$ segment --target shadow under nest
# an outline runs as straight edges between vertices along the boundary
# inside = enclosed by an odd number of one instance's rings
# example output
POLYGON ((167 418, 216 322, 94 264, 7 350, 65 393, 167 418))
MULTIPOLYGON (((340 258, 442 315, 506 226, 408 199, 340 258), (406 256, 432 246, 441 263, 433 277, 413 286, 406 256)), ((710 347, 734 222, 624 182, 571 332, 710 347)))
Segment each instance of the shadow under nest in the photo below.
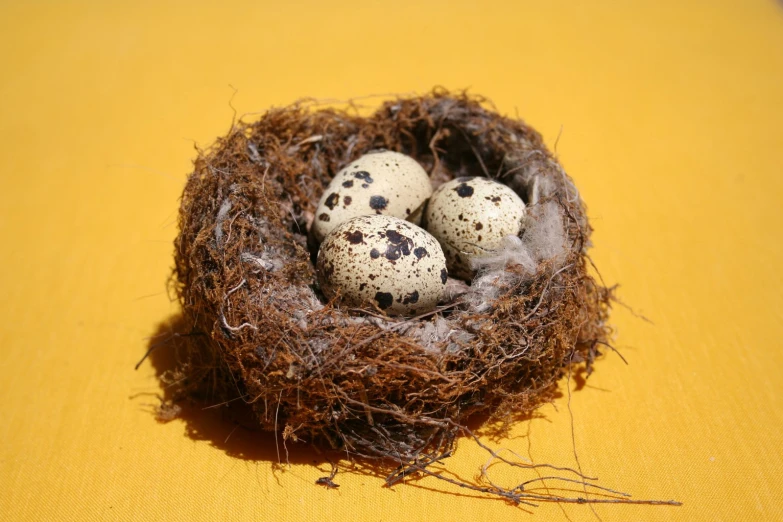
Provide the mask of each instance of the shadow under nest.
MULTIPOLYGON (((429 474, 428 467, 453 453, 458 435, 472 436, 475 419, 489 419, 501 435, 512 420, 523 418, 556 396, 558 380, 570 371, 590 372, 601 347, 607 346, 610 292, 588 273, 589 224, 577 190, 535 130, 520 121, 500 116, 478 97, 433 90, 429 95, 388 101, 368 118, 350 110, 316 109, 308 102, 269 111, 256 122, 239 122, 209 150, 200 151, 182 197, 172 285, 184 311, 180 342, 172 368, 161 375, 171 400, 195 399, 206 405, 239 400, 251 408, 244 424, 280 435, 283 441, 300 440, 340 451, 344 456, 375 462, 391 485, 414 473, 429 474), (434 313, 407 319, 385 317, 376 310, 344 309, 324 300, 315 283, 314 252, 306 237, 319 198, 336 171, 361 155, 377 148, 398 151, 414 157, 428 171, 434 186, 458 176, 486 176, 508 185, 526 201, 528 215, 523 231, 494 254, 478 262, 474 280, 452 292, 434 313)), ((486 491, 520 503, 526 497, 517 492, 490 489, 486 491)))

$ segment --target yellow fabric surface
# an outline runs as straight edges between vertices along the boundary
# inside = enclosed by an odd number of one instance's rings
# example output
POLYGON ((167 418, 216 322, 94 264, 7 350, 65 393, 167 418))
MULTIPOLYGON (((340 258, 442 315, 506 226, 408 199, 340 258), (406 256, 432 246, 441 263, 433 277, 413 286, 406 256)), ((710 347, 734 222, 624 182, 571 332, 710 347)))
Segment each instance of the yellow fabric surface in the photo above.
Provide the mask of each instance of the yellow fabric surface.
MULTIPOLYGON (((438 84, 490 96, 502 113, 518 114, 542 132, 580 188, 595 229, 593 257, 608 284, 621 283, 620 298, 653 321, 651 325, 618 306, 612 318, 627 366, 613 353, 603 358, 583 389, 572 392, 573 434, 582 469, 604 485, 644 498, 681 500, 683 507, 597 505, 594 511, 604 520, 782 520, 783 268, 783 5, 772 0, 616 2, 414 2, 127 2, 31 2, 0 6, 0 190, 0 354, 0 519, 5 520, 565 520, 596 520, 588 506, 547 504, 523 509, 451 487, 432 478, 387 490, 377 476, 339 473, 339 491, 313 485, 330 469, 305 450, 291 447, 292 467, 279 470, 271 438, 259 438, 217 420, 155 422, 150 410, 161 387, 149 362, 133 371, 151 336, 178 310, 165 294, 179 197, 197 145, 206 146, 228 129, 234 112, 253 113, 306 96, 335 100, 370 94, 423 92, 438 84)), ((511 438, 493 442, 537 461, 575 467, 566 394, 537 419, 516 425, 511 438)), ((449 471, 471 480, 487 456, 465 440, 449 463, 449 471)), ((523 475, 498 469, 498 480, 510 483, 523 475)))

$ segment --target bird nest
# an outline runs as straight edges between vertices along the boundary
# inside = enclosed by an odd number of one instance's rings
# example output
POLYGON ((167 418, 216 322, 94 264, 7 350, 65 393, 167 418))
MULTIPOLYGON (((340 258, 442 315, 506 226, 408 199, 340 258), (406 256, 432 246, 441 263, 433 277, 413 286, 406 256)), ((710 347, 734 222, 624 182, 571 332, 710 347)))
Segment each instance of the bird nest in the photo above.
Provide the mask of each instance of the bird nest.
POLYGON ((228 134, 198 156, 182 197, 175 253, 175 290, 200 342, 180 356, 176 389, 180 395, 216 401, 241 399, 253 408, 253 422, 288 439, 322 442, 351 455, 390 461, 396 468, 389 480, 449 454, 471 418, 491 418, 503 426, 555 397, 558 380, 577 365, 588 370, 607 340, 610 292, 589 274, 587 251, 591 229, 578 190, 535 130, 521 121, 499 115, 482 98, 436 90, 428 95, 389 100, 367 118, 352 110, 324 109, 305 102, 267 112, 256 121, 235 123, 228 134), (448 280, 446 296, 435 311, 415 317, 391 318, 376 309, 346 309, 324 299, 316 283, 314 261, 317 249, 307 241, 318 199, 338 169, 370 150, 396 150, 414 157, 429 173, 434 187, 457 176, 487 176, 511 187, 528 205, 524 231, 475 263, 475 277, 469 282, 448 280))

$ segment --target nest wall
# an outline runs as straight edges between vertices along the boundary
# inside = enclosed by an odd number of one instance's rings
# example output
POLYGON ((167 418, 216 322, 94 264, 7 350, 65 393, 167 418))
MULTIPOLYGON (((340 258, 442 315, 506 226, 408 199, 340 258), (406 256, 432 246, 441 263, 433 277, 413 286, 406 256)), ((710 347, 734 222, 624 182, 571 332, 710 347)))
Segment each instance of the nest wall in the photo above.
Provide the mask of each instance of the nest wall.
POLYGON ((316 109, 306 103, 269 111, 257 121, 238 123, 210 149, 199 154, 182 196, 175 252, 175 288, 185 315, 193 325, 192 348, 181 354, 176 376, 171 376, 180 395, 213 402, 240 399, 253 407, 254 424, 287 437, 326 442, 353 455, 393 459, 399 464, 450 451, 460 427, 476 414, 507 422, 517 414, 526 415, 555 395, 558 381, 572 364, 590 366, 607 339, 606 323, 610 293, 588 273, 589 222, 578 191, 536 131, 523 122, 500 115, 479 98, 437 90, 424 96, 387 101, 369 118, 336 109, 316 109), (342 309, 324 300, 315 284, 314 245, 308 245, 307 234, 319 197, 335 173, 346 164, 373 149, 389 149, 411 155, 425 167, 435 185, 458 176, 486 176, 508 185, 524 199, 529 211, 520 237, 507 237, 501 249, 476 262, 477 275, 471 283, 449 280, 445 302, 434 313, 412 318, 388 318, 374 310, 342 309))

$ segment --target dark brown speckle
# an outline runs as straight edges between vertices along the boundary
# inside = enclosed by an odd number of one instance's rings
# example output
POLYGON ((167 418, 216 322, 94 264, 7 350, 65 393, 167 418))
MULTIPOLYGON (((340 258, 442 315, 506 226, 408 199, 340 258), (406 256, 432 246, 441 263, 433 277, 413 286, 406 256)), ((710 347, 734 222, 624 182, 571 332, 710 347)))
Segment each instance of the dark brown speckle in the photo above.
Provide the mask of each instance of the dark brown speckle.
POLYGON ((330 221, 330 216, 326 213, 321 213, 319 216, 319 221, 328 222, 330 221))
POLYGON ((410 255, 413 245, 413 241, 408 237, 401 234, 395 230, 391 229, 387 229, 385 234, 388 241, 385 257, 390 261, 395 261, 403 255, 410 255))
POLYGON ((369 206, 374 210, 376 210, 376 213, 380 214, 382 210, 386 209, 388 204, 388 200, 382 196, 375 195, 370 197, 369 206))
POLYGON ((390 307, 393 303, 393 294, 386 292, 377 292, 374 297, 380 309, 386 309, 390 307))
POLYGON ((454 190, 456 191, 459 196, 463 198, 472 196, 474 192, 473 187, 464 182, 458 185, 454 190))
POLYGON ((368 188, 364 185, 372 184, 374 181, 373 179, 367 171, 359 171, 359 172, 352 173, 355 178, 363 181, 363 188, 368 188))
POLYGON ((333 210, 335 206, 339 203, 339 194, 337 193, 331 193, 327 198, 325 202, 325 205, 331 210, 333 210))
POLYGON ((414 290, 414 291, 405 296, 406 297, 402 300, 402 304, 406 305, 409 304, 413 304, 417 303, 419 299, 419 295, 418 291, 414 290))
POLYGON ((357 230, 348 232, 347 230, 344 234, 344 237, 352 244, 359 244, 363 243, 364 239, 362 231, 357 230))

